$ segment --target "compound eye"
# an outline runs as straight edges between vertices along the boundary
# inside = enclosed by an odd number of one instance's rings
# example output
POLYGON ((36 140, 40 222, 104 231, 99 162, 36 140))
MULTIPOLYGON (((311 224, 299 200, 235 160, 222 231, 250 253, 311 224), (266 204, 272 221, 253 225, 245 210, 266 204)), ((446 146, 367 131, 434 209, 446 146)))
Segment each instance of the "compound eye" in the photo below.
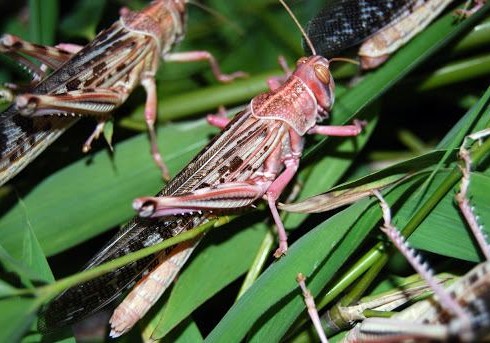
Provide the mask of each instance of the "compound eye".
POLYGON ((330 75, 329 68, 323 64, 315 64, 314 67, 315 74, 318 79, 324 84, 329 84, 330 82, 330 75))
POLYGON ((302 64, 305 64, 307 62, 308 58, 306 57, 302 57, 298 59, 296 63, 297 67, 298 66, 302 64))

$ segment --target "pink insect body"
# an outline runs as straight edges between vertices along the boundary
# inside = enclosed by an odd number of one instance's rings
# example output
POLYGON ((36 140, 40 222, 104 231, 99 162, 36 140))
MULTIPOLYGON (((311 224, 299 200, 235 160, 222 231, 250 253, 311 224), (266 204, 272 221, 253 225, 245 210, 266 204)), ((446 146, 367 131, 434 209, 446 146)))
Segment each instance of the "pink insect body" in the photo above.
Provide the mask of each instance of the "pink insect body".
MULTIPOLYGON (((264 197, 267 201, 278 229, 280 244, 275 256, 281 256, 287 249, 287 238, 276 207, 277 199, 296 173, 303 148, 304 140, 303 135, 307 133, 318 133, 326 135, 354 136, 360 133, 363 125, 359 122, 346 126, 321 126, 316 123, 327 118, 334 101, 334 82, 330 74, 328 60, 320 56, 314 56, 307 58, 302 58, 298 61, 296 69, 283 84, 267 93, 256 96, 245 111, 238 114, 235 119, 226 126, 222 135, 226 137, 233 135, 232 139, 227 139, 231 145, 240 150, 228 164, 224 163, 216 170, 209 170, 207 178, 219 172, 219 176, 214 183, 205 182, 207 186, 182 195, 157 197, 142 197, 135 200, 133 206, 142 217, 157 217, 202 211, 215 211, 245 207, 264 197)), ((222 127, 228 120, 211 118, 213 122, 222 127)))

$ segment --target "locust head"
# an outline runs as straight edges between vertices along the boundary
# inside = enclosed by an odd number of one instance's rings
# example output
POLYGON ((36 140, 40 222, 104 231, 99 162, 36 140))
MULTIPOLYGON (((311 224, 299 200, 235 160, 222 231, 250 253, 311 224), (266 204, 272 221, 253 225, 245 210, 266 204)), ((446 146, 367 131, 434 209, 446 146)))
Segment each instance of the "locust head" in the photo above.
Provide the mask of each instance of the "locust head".
POLYGON ((327 118, 334 104, 334 98, 335 84, 329 69, 329 61, 325 58, 318 55, 300 58, 297 62, 297 67, 293 75, 299 77, 307 86, 310 89, 318 104, 318 112, 317 122, 327 118))
MULTIPOLYGON (((317 107, 315 113, 317 123, 328 117, 334 103, 334 96, 335 84, 330 72, 328 59, 324 58, 323 56, 317 55, 316 50, 310 39, 289 7, 284 0, 278 0, 290 15, 293 20, 304 37, 305 41, 313 55, 309 57, 302 57, 297 62, 297 67, 293 74, 304 82, 307 87, 313 94, 310 94, 317 100, 317 107)), ((306 122, 311 123, 313 118, 306 118, 306 122)))

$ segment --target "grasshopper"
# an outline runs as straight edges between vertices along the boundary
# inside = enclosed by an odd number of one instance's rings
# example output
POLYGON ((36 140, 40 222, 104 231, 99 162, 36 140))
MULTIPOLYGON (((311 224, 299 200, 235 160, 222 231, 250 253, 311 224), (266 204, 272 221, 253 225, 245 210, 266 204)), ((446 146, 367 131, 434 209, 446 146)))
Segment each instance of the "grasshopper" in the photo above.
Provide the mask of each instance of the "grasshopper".
MULTIPOLYGON (((379 192, 375 192, 376 197, 380 200, 385 222, 382 229, 394 244, 407 259, 417 272, 424 277, 435 293, 436 298, 422 301, 413 305, 389 318, 368 318, 354 328, 346 338, 346 342, 361 342, 398 341, 409 338, 427 339, 443 341, 455 340, 469 342, 488 339, 490 323, 489 307, 490 261, 480 263, 454 284, 445 289, 434 280, 433 273, 426 263, 422 263, 420 258, 391 223, 391 215, 389 207, 379 192), (433 303, 436 299, 440 302, 440 306, 433 303)), ((466 192, 465 185, 468 180, 464 174, 461 192, 456 196, 461 208, 461 197, 466 192)), ((486 243, 482 246, 483 251, 488 251, 489 247, 486 243)), ((476 217, 472 216, 472 221, 476 221, 476 217)))
MULTIPOLYGON (((213 117, 211 121, 224 129, 173 179, 155 197, 142 197, 135 200, 133 206, 139 214, 117 234, 88 264, 90 268, 138 249, 155 244, 206 222, 220 213, 249 207, 262 198, 266 199, 279 233, 279 247, 274 255, 279 256, 287 251, 287 237, 276 207, 276 201, 296 173, 303 148, 305 135, 317 133, 322 135, 355 136, 361 132, 363 123, 357 120, 353 125, 339 126, 323 126, 316 124, 327 118, 333 106, 335 85, 329 69, 331 63, 321 55, 299 58, 295 69, 282 84, 272 83, 272 90, 254 97, 248 106, 231 120, 213 117)), ((140 260, 100 277, 69 289, 54 299, 45 309, 40 325, 41 329, 50 329, 72 323, 102 308, 130 286, 145 272, 145 275, 114 312, 110 320, 112 337, 120 336, 129 330, 151 307, 173 280, 186 261, 200 239, 196 238, 192 241, 170 248, 156 256, 140 260)))
POLYGON ((99 33, 92 42, 83 47, 63 43, 55 47, 43 46, 27 42, 6 33, 0 39, 0 52, 12 57, 28 70, 33 78, 33 85, 26 92, 16 95, 13 104, 0 114, 0 186, 19 172, 82 116, 93 116, 99 123, 83 145, 83 151, 88 151, 93 140, 98 137, 114 109, 123 104, 135 87, 142 84, 147 94, 144 113, 151 143, 151 152, 154 160, 161 170, 164 178, 169 179, 168 171, 158 150, 154 126, 157 113, 157 99, 155 77, 160 59, 177 62, 207 60, 211 65, 214 75, 219 81, 226 82, 245 75, 242 71, 228 75, 222 74, 216 60, 209 52, 201 51, 170 53, 171 48, 183 39, 186 20, 186 0, 156 0, 137 13, 123 7, 120 12, 120 19, 107 29, 99 33), (37 59, 42 65, 35 64, 31 59, 37 59), (48 69, 54 70, 49 75, 48 69))
MULTIPOLYGON (((389 56, 429 25, 453 0, 405 0, 371 1, 336 0, 330 3, 314 18, 307 24, 307 32, 317 49, 322 55, 329 56, 349 47, 362 43, 358 52, 360 59, 361 68, 365 70, 376 68, 387 60, 389 56)), ((462 13, 470 14, 482 6, 483 1, 477 0, 472 11, 462 11, 462 13)))
MULTIPOLYGON (((361 68, 366 70, 376 68, 387 60, 391 54, 405 44, 426 27, 453 1, 451 0, 431 0, 424 3, 418 2, 414 4, 410 12, 405 13, 397 19, 397 21, 387 26, 365 41, 363 43, 359 49, 358 55, 360 56, 361 68)), ((459 10, 464 15, 469 15, 479 9, 484 4, 484 0, 475 1, 475 6, 470 10, 459 10)))
MULTIPOLYGON (((408 244, 391 222, 391 212, 389 206, 377 190, 372 193, 379 199, 384 219, 384 223, 381 229, 406 258, 417 272, 425 279, 436 295, 429 299, 419 302, 396 314, 389 318, 365 318, 361 310, 360 317, 365 320, 348 333, 345 342, 395 342, 411 339, 473 341, 488 339, 490 331, 490 307, 489 303, 490 295, 490 263, 488 259, 490 247, 486 241, 477 217, 469 203, 467 193, 470 180, 471 160, 466 146, 468 141, 478 140, 490 134, 490 130, 487 129, 469 136, 464 140, 460 150, 460 156, 464 163, 461 168, 463 176, 461 180, 460 190, 456 195, 456 201, 479 245, 487 261, 479 264, 455 283, 444 289, 440 283, 434 279, 433 273, 408 244)), ((321 338, 322 342, 326 341, 313 299, 305 285, 304 278, 300 275, 297 280, 303 292, 310 316, 321 338)))

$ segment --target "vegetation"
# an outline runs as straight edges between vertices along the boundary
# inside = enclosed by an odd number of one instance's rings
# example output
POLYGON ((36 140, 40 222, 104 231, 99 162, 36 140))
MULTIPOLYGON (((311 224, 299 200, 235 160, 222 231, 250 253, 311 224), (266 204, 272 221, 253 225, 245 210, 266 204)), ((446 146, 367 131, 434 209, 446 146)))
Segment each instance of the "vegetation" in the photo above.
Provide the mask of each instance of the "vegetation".
MULTIPOLYGON (((350 85, 358 67, 338 64, 336 102, 330 123, 343 124, 361 117, 369 122, 364 134, 355 139, 309 137, 296 181, 301 187, 297 200, 329 191, 338 184, 342 189, 409 175, 404 181, 389 186, 382 192, 392 206, 395 224, 407 234, 412 245, 422 251, 437 269, 462 274, 482 259, 455 205, 454 196, 460 176, 456 152, 466 135, 489 126, 490 23, 487 4, 477 15, 460 21, 449 10, 381 67, 362 76, 355 85, 350 85)), ((267 208, 262 207, 230 219, 230 223, 209 231, 173 287, 139 326, 119 341, 133 341, 140 336, 182 341, 236 342, 241 341, 317 340, 300 322, 305 321, 305 306, 295 280, 298 272, 306 274, 308 287, 326 309, 345 295, 344 302, 354 301, 377 285, 392 287, 393 276, 413 273, 406 263, 380 244, 385 241, 378 229, 382 215, 376 199, 365 198, 343 209, 316 214, 284 214, 284 220, 290 235, 290 251, 276 262, 271 256, 276 247, 267 208), (246 292, 235 301, 244 280, 246 292)), ((120 226, 132 217, 131 200, 138 196, 154 194, 164 185, 151 158, 143 117, 144 92, 140 88, 115 115, 113 153, 102 139, 87 156, 81 153, 81 145, 96 123, 85 118, 0 191, 1 201, 0 234, 0 313, 0 342, 43 339, 35 331, 36 314, 42 304, 68 285, 53 280, 69 275, 80 282, 80 268, 120 226)), ((209 127, 202 118, 207 112, 215 112, 219 105, 240 106, 265 89, 268 76, 282 75, 276 58, 283 54, 291 66, 302 54, 300 33, 280 5, 274 1, 255 0, 226 2, 210 0, 205 4, 218 13, 217 17, 190 4, 187 37, 175 50, 208 50, 215 54, 226 72, 245 70, 251 78, 217 86, 205 63, 163 64, 158 74, 160 148, 173 176, 178 172, 218 130, 209 127)), ((83 44, 117 17, 119 7, 141 8, 143 1, 78 0, 72 4, 53 0, 10 5, 2 30, 45 44, 72 41, 83 44)), ((473 149, 475 163, 470 194, 483 223, 490 223, 490 177, 487 142, 473 149)), ((298 1, 291 6, 303 25, 321 8, 323 1, 298 1)), ((22 78, 17 68, 2 57, 0 75, 3 81, 19 82, 22 78)), ((69 331, 48 337, 49 341, 70 340, 69 331)))

